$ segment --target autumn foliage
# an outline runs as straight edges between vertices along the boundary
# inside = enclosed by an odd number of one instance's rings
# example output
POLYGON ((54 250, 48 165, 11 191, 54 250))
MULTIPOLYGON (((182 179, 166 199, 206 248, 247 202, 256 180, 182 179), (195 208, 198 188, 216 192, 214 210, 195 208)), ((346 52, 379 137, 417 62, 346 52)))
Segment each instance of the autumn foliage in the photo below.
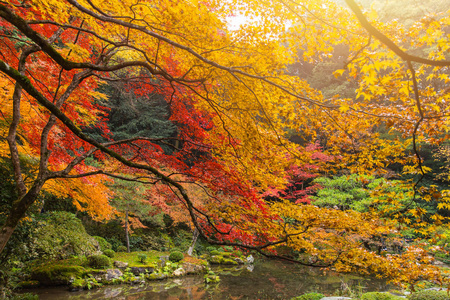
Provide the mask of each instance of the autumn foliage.
POLYGON ((435 225, 446 224, 445 217, 427 212, 415 204, 418 199, 435 203, 438 208, 450 208, 450 191, 440 191, 417 184, 427 171, 418 150, 422 142, 437 145, 447 139, 449 88, 448 33, 449 15, 427 16, 407 29, 397 22, 381 23, 374 12, 363 14, 352 0, 347 0, 350 10, 329 1, 303 1, 287 4, 281 1, 188 1, 158 0, 151 3, 135 1, 13 0, 0 3, 0 135, 0 158, 12 165, 18 199, 11 203, 0 233, 0 250, 4 247, 17 225, 43 190, 59 197, 71 197, 76 206, 98 219, 107 219, 120 212, 111 205, 111 198, 120 196, 117 179, 139 186, 141 202, 192 226, 209 242, 252 249, 270 257, 277 257, 298 263, 387 276, 395 282, 414 285, 421 280, 444 281, 425 245, 408 246, 402 253, 384 254, 363 246, 364 242, 382 238, 399 239, 398 228, 408 223, 425 236, 432 236, 435 225), (318 175, 349 173, 386 175, 393 164, 403 165, 401 172, 412 176, 410 204, 397 203, 378 196, 377 204, 394 213, 380 209, 364 213, 311 206, 309 196, 320 187, 310 183, 318 175), (148 136, 135 135, 120 139, 108 128, 108 102, 113 96, 107 90, 118 86, 131 104, 138 100, 151 106, 163 106, 167 121, 175 128, 148 136), (313 63, 325 60, 339 45, 347 45, 349 54, 342 68, 334 70, 334 76, 357 83, 355 98, 343 98, 339 94, 327 99, 300 77, 288 74, 286 67, 300 61, 313 63), (226 19, 237 14, 246 15, 249 22, 232 31, 226 19), (303 142, 292 142, 293 135, 302 136, 303 142))

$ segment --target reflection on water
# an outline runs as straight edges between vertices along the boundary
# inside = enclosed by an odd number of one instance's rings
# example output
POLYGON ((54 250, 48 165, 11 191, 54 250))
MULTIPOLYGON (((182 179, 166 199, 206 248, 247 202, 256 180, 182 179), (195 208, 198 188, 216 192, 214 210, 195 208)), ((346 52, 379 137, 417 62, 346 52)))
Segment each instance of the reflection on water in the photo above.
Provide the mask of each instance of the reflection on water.
POLYGON ((205 285, 202 275, 184 277, 160 281, 153 281, 141 286, 122 285, 118 286, 107 286, 96 290, 76 292, 69 292, 64 288, 52 288, 38 289, 31 291, 40 295, 40 299, 48 300, 53 299, 120 299, 127 300, 150 299, 160 300, 193 299, 288 299, 307 292, 320 292, 326 294, 331 294, 344 289, 350 288, 354 290, 373 291, 383 291, 387 289, 387 285, 382 281, 369 278, 363 278, 352 275, 339 275, 335 273, 322 271, 315 268, 311 268, 275 261, 264 261, 255 263, 254 268, 249 270, 245 266, 226 268, 214 268, 215 272, 220 274, 221 281, 217 284, 205 285))

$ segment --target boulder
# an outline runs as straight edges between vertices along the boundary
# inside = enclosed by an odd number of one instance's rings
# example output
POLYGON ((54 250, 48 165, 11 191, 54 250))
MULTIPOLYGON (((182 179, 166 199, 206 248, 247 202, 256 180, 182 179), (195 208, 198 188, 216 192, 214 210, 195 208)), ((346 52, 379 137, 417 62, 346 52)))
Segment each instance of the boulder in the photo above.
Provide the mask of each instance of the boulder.
POLYGON ((254 257, 251 255, 249 255, 246 259, 247 263, 249 264, 253 264, 254 262, 254 257))
POLYGON ((200 265, 184 262, 181 266, 185 271, 186 274, 194 274, 201 273, 204 269, 205 271, 205 267, 204 265, 200 265))
POLYGON ((239 259, 238 257, 233 260, 239 264, 244 264, 244 262, 240 257, 239 259))
POLYGON ((133 275, 138 276, 143 273, 153 273, 154 269, 155 268, 149 267, 131 267, 130 270, 133 275))
POLYGON ((114 261, 114 266, 120 269, 124 269, 128 267, 128 263, 120 261, 114 261))
POLYGON ((157 264, 159 268, 163 268, 165 266, 167 261, 169 261, 169 256, 161 256, 160 259, 157 264))
POLYGON ((148 279, 151 280, 162 280, 168 278, 168 275, 162 273, 156 274, 158 273, 153 273, 145 277, 148 279))
POLYGON ((177 277, 185 275, 186 272, 185 271, 183 268, 180 268, 176 269, 173 273, 173 275, 177 277))
POLYGON ((123 274, 119 269, 107 269, 106 272, 105 276, 104 274, 104 279, 107 281, 111 281, 111 280, 120 278, 123 274))
POLYGON ((222 262, 223 258, 221 256, 217 255, 214 255, 210 257, 209 262, 212 264, 220 264, 222 262))

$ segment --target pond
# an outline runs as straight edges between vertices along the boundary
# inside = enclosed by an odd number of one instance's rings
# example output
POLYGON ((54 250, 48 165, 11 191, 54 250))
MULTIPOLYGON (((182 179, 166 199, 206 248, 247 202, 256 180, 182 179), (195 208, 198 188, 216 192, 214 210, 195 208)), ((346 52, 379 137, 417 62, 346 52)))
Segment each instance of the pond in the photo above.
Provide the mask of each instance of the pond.
POLYGON ((65 288, 61 287, 55 288, 44 288, 26 291, 38 294, 41 299, 49 300, 58 299, 122 299, 126 300, 149 299, 161 300, 190 299, 287 299, 309 292, 320 292, 326 294, 331 294, 345 290, 351 289, 355 291, 361 290, 365 292, 370 291, 384 291, 388 289, 387 284, 383 281, 371 278, 364 278, 353 275, 340 275, 330 271, 322 271, 316 268, 304 267, 278 261, 258 261, 252 266, 230 267, 229 268, 217 267, 212 269, 220 275, 221 280, 219 283, 206 285, 202 275, 194 275, 166 280, 149 282, 141 286, 120 285, 103 287, 95 290, 75 292, 70 292, 65 288))

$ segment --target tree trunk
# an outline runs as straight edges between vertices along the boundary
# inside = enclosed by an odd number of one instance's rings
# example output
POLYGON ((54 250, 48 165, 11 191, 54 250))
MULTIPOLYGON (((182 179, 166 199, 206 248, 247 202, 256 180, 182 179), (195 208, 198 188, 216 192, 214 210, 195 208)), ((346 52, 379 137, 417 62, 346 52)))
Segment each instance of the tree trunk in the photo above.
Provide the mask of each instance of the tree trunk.
POLYGON ((187 252, 188 255, 191 256, 192 256, 194 248, 195 248, 195 245, 197 241, 199 235, 199 231, 195 227, 193 234, 192 243, 187 252))
POLYGON ((128 208, 126 211, 125 228, 126 241, 127 247, 127 251, 129 254, 130 250, 129 235, 128 230, 128 208))
POLYGON ((2 253, 13 233, 20 221, 25 215, 29 207, 33 204, 37 197, 42 187, 46 180, 36 180, 34 185, 30 189, 23 197, 14 201, 12 206, 9 211, 8 216, 5 222, 2 226, 0 230, 0 253, 2 253))

